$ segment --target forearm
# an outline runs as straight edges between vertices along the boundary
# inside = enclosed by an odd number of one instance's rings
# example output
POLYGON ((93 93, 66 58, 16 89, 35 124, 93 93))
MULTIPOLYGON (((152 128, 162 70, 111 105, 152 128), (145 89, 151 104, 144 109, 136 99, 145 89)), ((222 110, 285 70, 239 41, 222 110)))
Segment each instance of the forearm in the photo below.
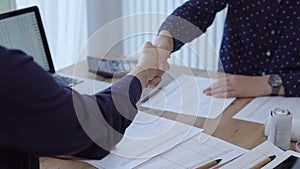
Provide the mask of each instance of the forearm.
POLYGON ((95 143, 90 145, 79 153, 74 154, 74 156, 78 157, 94 159, 100 159, 107 155, 113 146, 115 146, 122 138, 126 128, 130 125, 137 112, 136 104, 140 97, 142 90, 141 84, 137 77, 131 76, 125 76, 109 88, 97 94, 96 93, 96 97, 98 105, 89 105, 90 106, 85 108, 88 112, 84 118, 85 120, 81 122, 81 124, 89 136, 95 143))
POLYGON ((95 145, 94 141, 100 141, 103 145, 103 149, 99 148, 99 152, 104 155, 113 145, 119 141, 126 128, 134 117, 137 111, 135 104, 140 99, 141 89, 139 81, 135 78, 130 79, 126 78, 113 85, 111 89, 98 94, 96 97, 92 96, 82 95, 70 89, 58 85, 52 77, 34 62, 32 58, 19 51, 11 51, 0 48, 0 59, 3 64, 0 73, 3 80, 0 100, 3 104, 0 108, 1 117, 0 122, 2 128, 5 129, 0 132, 0 148, 16 150, 35 155, 52 155, 73 154, 95 145), (117 108, 119 103, 122 108, 117 108), (126 85, 131 86, 126 89, 126 85), (118 138, 113 136, 118 134, 118 138), (7 72, 10 72, 9 77, 7 72), (88 131, 95 131, 90 133, 88 131))
POLYGON ((206 0, 191 0, 174 10, 174 12, 169 16, 167 18, 160 27, 159 32, 165 30, 171 33, 171 34, 174 39, 173 43, 174 43, 172 50, 173 52, 179 49, 186 43, 191 41, 203 33, 206 32, 207 28, 211 25, 214 19, 217 12, 225 8, 227 4, 227 0, 214 1, 206 0))
POLYGON ((161 30, 158 35, 154 43, 155 47, 166 51, 171 52, 174 48, 174 38, 173 38, 171 33, 167 30, 161 30))
MULTIPOLYGON (((270 75, 266 75, 262 76, 257 76, 256 78, 260 79, 256 82, 261 82, 261 84, 257 84, 257 92, 258 92, 257 96, 266 96, 271 95, 272 91, 272 88, 268 82, 270 77, 270 75)), ((278 96, 284 96, 285 94, 285 90, 283 85, 281 85, 279 91, 278 96)))

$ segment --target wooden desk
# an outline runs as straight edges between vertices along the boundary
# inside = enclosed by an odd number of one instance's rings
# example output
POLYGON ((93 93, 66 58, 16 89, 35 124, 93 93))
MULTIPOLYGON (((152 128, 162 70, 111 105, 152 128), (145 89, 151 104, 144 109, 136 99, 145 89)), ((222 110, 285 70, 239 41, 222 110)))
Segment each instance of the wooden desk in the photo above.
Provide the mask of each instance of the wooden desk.
MULTIPOLYGON (((234 115, 252 100, 254 98, 238 98, 234 103, 227 108, 223 114, 218 119, 214 120, 210 120, 202 118, 197 118, 195 122, 194 121, 195 117, 187 116, 181 121, 199 127, 214 125, 217 121, 218 125, 212 134, 214 136, 241 147, 248 149, 252 149, 266 140, 266 138, 264 135, 264 127, 263 125, 240 120, 232 119, 233 114, 234 115)), ((70 160, 63 160, 55 158, 49 158, 45 157, 41 159, 41 169, 56 169, 58 168, 63 169, 94 169, 94 167, 82 162, 70 160)), ((100 77, 88 72, 87 66, 86 62, 82 62, 76 65, 76 69, 74 69, 74 66, 71 66, 60 71, 60 72, 73 75, 74 71, 77 76, 109 82, 113 82, 118 79, 108 79, 100 77)), ((179 74, 191 72, 189 71, 191 70, 183 67, 176 66, 172 66, 170 71, 173 76, 178 76, 179 74)), ((165 112, 162 116, 172 119, 176 119, 177 114, 169 112, 165 112)), ((207 76, 207 73, 199 70, 193 69, 192 71, 194 75, 199 76, 207 76)), ((169 83, 167 82, 171 80, 166 75, 164 83, 169 83)), ((215 76, 215 74, 212 75, 215 76)), ((152 112, 155 113, 155 111, 152 112)))

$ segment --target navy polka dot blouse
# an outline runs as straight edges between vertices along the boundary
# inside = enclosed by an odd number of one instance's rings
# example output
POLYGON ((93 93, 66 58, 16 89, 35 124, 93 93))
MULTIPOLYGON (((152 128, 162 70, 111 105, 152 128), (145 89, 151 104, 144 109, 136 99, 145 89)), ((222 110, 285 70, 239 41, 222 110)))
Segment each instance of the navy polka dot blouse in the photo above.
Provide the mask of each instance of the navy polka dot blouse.
POLYGON ((166 20, 162 25, 160 30, 169 30, 174 38, 174 51, 179 50, 183 44, 191 41, 202 34, 211 24, 217 12, 228 6, 228 12, 226 18, 222 43, 220 51, 220 59, 222 63, 222 68, 225 72, 234 74, 249 75, 255 76, 269 74, 279 74, 283 80, 286 96, 300 96, 300 66, 300 53, 299 49, 300 23, 300 0, 206 0, 190 0, 175 10, 166 20))

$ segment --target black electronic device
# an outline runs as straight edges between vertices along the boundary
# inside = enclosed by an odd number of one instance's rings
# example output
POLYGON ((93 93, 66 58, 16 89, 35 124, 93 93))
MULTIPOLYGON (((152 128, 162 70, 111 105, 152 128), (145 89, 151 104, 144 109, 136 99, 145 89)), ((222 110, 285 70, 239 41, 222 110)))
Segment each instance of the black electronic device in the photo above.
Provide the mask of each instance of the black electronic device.
POLYGON ((124 76, 132 70, 136 65, 138 61, 136 60, 129 60, 123 59, 125 60, 115 59, 116 60, 110 59, 99 58, 88 56, 87 59, 88 67, 88 71, 96 74, 102 76, 110 78, 115 77, 122 77, 124 76))

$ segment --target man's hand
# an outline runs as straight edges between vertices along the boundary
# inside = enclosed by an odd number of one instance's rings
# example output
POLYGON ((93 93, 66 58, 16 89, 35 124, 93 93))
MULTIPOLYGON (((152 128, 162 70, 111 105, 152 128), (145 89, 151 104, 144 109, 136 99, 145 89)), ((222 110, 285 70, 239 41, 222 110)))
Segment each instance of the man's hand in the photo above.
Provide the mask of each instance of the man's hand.
POLYGON ((160 72, 153 80, 149 81, 149 86, 153 87, 157 86, 160 82, 161 81, 161 77, 164 71, 166 71, 170 69, 170 67, 167 61, 173 48, 173 39, 170 32, 164 30, 160 32, 156 39, 154 43, 154 45, 157 51, 158 55, 158 67, 161 71, 160 72))
MULTIPOLYGON (((208 95, 211 96, 222 98, 229 97, 252 97, 270 95, 271 91, 271 87, 268 83, 269 75, 261 76, 253 76, 233 75, 229 75, 224 78, 220 79, 210 87, 204 90, 203 93, 208 95)), ((283 90, 282 88, 280 94, 282 94, 283 90)))
POLYGON ((162 71, 158 69, 158 53, 156 49, 150 42, 146 42, 144 46, 139 54, 139 60, 137 65, 129 74, 136 76, 140 81, 143 87, 145 87, 149 85, 150 83, 154 83, 155 82, 158 84, 155 79, 155 77, 159 76, 163 73, 162 71))

